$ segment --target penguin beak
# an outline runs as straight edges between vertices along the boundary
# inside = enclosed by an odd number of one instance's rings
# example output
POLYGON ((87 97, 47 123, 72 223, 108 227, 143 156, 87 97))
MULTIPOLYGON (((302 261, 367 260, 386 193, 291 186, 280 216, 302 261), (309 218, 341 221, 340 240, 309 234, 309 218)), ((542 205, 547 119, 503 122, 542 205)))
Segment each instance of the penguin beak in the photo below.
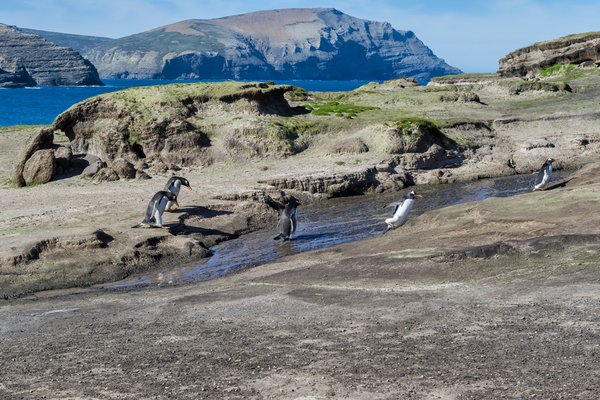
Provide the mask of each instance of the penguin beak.
POLYGON ((189 190, 193 190, 192 189, 191 185, 189 185, 187 186, 189 190))

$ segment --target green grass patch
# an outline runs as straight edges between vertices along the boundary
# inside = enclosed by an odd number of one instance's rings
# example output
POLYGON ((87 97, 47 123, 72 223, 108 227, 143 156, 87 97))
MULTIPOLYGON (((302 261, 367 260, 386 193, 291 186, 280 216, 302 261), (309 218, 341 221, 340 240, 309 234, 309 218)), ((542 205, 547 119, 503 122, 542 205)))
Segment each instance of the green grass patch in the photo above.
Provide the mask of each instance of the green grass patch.
POLYGON ((551 66, 544 69, 539 75, 540 77, 545 78, 556 75, 568 75, 572 73, 575 68, 575 65, 569 64, 564 65, 562 64, 556 64, 551 66))
POLYGON ((6 178, 0 182, 0 184, 9 188, 13 188, 14 189, 19 188, 19 186, 9 178, 6 178))
POLYGON ((438 126, 433 122, 429 120, 423 118, 415 117, 404 117, 396 120, 391 121, 391 125, 406 135, 410 135, 413 128, 419 126, 423 126, 431 130, 435 131, 435 130, 439 131, 438 126))
POLYGON ((355 118, 357 114, 366 111, 378 109, 378 107, 357 105, 353 104, 343 103, 336 101, 330 101, 323 103, 313 103, 306 105, 306 108, 310 110, 312 114, 320 116, 327 116, 333 114, 340 117, 355 118))
POLYGON ((455 83, 459 81, 474 81, 474 82, 490 80, 499 78, 499 74, 493 73, 466 73, 462 74, 448 75, 443 76, 433 77, 430 82, 441 84, 451 84, 455 83))

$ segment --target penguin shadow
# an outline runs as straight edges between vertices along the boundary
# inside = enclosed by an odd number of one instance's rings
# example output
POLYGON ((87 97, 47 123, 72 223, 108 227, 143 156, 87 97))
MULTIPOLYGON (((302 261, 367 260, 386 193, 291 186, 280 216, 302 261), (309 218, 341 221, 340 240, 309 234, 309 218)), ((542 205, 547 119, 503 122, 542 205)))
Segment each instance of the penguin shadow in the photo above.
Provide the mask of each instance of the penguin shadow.
POLYGON ((222 238, 223 240, 227 240, 234 239, 240 235, 230 233, 216 229, 197 227, 199 226, 194 226, 186 225, 184 222, 174 223, 163 224, 163 228, 167 229, 168 232, 172 235, 177 236, 181 235, 185 236, 192 235, 200 235, 204 237, 210 236, 214 236, 222 238))
POLYGON ((201 218, 212 218, 223 215, 229 215, 234 213, 232 211, 216 210, 208 208, 201 206, 190 206, 176 209, 171 213, 177 213, 182 214, 177 218, 182 222, 192 217, 201 218))
POLYGON ((222 231, 217 229, 205 228, 186 224, 186 220, 194 220, 212 218, 223 215, 234 214, 230 211, 216 210, 200 206, 187 206, 171 211, 172 214, 180 214, 178 217, 178 222, 167 223, 163 224, 163 228, 167 230, 170 234, 175 236, 180 235, 189 235, 216 236, 227 240, 238 237, 238 235, 222 231))

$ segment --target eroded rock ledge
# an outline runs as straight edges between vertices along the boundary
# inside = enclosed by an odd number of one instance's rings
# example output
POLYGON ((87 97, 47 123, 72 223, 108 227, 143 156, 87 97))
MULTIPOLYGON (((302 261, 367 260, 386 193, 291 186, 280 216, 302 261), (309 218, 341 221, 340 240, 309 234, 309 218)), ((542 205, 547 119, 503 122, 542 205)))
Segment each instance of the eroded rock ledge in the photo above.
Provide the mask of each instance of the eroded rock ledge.
POLYGON ((510 53, 499 61, 499 68, 498 72, 503 76, 519 76, 523 77, 529 75, 536 74, 548 67, 558 64, 573 64, 577 65, 585 63, 596 64, 600 62, 600 32, 589 33, 566 36, 555 40, 537 43, 530 46, 519 49, 510 53))

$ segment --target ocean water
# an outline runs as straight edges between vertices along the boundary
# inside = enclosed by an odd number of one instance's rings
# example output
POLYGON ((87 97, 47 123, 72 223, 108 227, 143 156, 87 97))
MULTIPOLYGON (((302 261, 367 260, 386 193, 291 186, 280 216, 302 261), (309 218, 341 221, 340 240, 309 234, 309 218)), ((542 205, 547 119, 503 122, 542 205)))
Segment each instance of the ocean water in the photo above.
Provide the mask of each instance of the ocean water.
MULTIPOLYGON (((205 80, 176 81, 172 80, 103 80, 106 86, 98 87, 43 87, 12 89, 0 89, 0 126, 43 124, 51 124, 57 116, 71 106, 90 97, 100 94, 119 90, 130 87, 156 85, 173 83, 200 82, 205 80)), ((275 83, 280 84, 289 84, 300 87, 308 91, 348 91, 353 90, 369 81, 326 81, 280 80, 275 83)))

